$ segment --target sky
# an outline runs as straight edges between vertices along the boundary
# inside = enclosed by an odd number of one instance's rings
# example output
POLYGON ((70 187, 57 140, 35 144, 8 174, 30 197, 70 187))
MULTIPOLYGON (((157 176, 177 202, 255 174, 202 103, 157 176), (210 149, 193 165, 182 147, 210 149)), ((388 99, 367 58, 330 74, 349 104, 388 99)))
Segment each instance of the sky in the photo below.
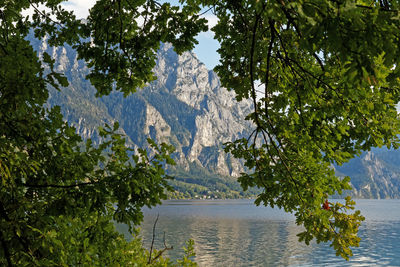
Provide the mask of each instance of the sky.
MULTIPOLYGON (((196 39, 200 42, 197 44, 193 51, 197 56, 199 60, 205 64, 208 69, 213 69, 218 63, 220 58, 217 50, 219 47, 219 43, 213 39, 214 35, 212 31, 208 31, 199 34, 196 39)), ((78 18, 83 18, 87 17, 89 9, 93 6, 96 1, 94 0, 68 0, 62 4, 65 8, 69 10, 73 10, 75 14, 78 18)), ((203 15, 209 22, 209 28, 213 27, 217 22, 216 16, 214 16, 211 12, 207 12, 207 13, 203 15)), ((179 5, 178 1, 174 0, 172 1, 160 1, 163 2, 169 2, 175 5, 179 5)))

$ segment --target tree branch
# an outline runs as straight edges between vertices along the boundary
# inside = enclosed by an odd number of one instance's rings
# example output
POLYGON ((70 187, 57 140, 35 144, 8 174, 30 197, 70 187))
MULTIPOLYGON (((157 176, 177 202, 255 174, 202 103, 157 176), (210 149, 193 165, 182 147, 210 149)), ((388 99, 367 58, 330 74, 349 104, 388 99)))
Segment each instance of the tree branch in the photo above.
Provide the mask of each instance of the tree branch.
POLYGON ((46 184, 29 184, 23 183, 22 186, 33 188, 61 188, 65 189, 77 187, 83 186, 92 185, 98 182, 87 182, 85 183, 80 183, 68 185, 64 185, 46 184))
MULTIPOLYGON (((389 9, 389 7, 384 4, 381 4, 381 6, 379 8, 380 11, 391 12, 397 13, 400 11, 398 10, 393 10, 389 9)), ((377 7, 375 7, 362 5, 360 4, 356 4, 356 7, 362 8, 370 10, 372 10, 377 7)), ((385 2, 387 2, 386 0, 385 2)))
POLYGON ((265 104, 265 111, 267 118, 268 116, 268 105, 269 99, 268 88, 269 82, 270 64, 271 56, 273 44, 275 40, 275 32, 274 25, 275 23, 272 19, 271 21, 270 19, 269 24, 271 31, 271 38, 268 49, 267 56, 267 65, 265 77, 265 95, 266 99, 265 104))
POLYGON ((254 70, 253 70, 255 46, 256 40, 256 35, 258 23, 260 16, 256 13, 256 18, 253 29, 252 36, 252 40, 250 52, 250 70, 249 68, 251 83, 251 89, 252 89, 251 93, 253 101, 255 117, 255 122, 257 126, 257 127, 261 127, 259 120, 259 116, 258 112, 256 94, 256 90, 254 84, 254 70))

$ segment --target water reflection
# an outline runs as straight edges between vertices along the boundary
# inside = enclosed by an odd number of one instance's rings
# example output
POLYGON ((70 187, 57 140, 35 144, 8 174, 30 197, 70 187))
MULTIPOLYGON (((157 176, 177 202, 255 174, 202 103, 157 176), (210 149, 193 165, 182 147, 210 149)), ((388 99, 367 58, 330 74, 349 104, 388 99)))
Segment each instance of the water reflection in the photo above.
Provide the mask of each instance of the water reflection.
MULTIPOLYGON (((162 231, 166 231, 166 238, 168 245, 172 245, 176 248, 182 247, 187 239, 191 238, 195 241, 196 261, 202 266, 245 266, 258 265, 262 263, 266 266, 276 266, 278 262, 282 265, 290 265, 292 261, 297 263, 299 258, 302 258, 307 251, 299 253, 305 245, 297 242, 296 234, 300 231, 293 223, 285 221, 241 220, 201 218, 192 218, 175 220, 171 218, 166 218, 160 221, 157 227, 158 231, 157 236, 159 237, 157 245, 162 248, 162 231)), ((151 237, 151 219, 143 224, 142 235, 146 240, 145 245, 151 242, 146 236, 151 237)), ((170 253, 170 256, 177 257, 181 253, 176 249, 170 253)))
POLYGON ((354 257, 348 262, 336 256, 334 250, 327 244, 319 244, 313 243, 309 246, 298 242, 297 234, 303 229, 295 225, 293 216, 278 210, 263 207, 258 209, 249 201, 229 201, 225 202, 181 202, 168 202, 164 205, 145 212, 145 220, 142 226, 142 233, 145 247, 150 247, 152 232, 152 227, 157 214, 160 214, 156 232, 156 248, 163 248, 163 232, 165 232, 167 246, 174 245, 174 250, 168 252, 171 257, 176 258, 183 254, 181 248, 190 237, 195 241, 196 260, 200 266, 399 266, 400 262, 400 215, 397 208, 400 201, 385 202, 373 201, 361 201, 360 208, 367 217, 360 230, 360 236, 362 240, 361 247, 354 250, 354 257), (394 213, 387 211, 396 209, 394 213))

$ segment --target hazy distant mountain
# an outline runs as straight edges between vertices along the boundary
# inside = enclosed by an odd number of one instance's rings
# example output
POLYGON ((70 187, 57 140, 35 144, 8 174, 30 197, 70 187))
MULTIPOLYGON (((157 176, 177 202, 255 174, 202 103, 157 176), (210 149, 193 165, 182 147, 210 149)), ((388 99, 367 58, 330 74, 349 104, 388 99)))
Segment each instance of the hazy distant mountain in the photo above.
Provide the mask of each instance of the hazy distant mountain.
POLYGON ((337 174, 351 177, 351 182, 354 188, 352 195, 361 198, 400 198, 400 150, 389 150, 385 148, 379 149, 375 148, 370 151, 363 153, 360 157, 353 159, 348 163, 342 166, 336 168, 337 174))
MULTIPOLYGON (((121 129, 128 137, 131 145, 143 147, 148 136, 159 142, 167 142, 173 144, 176 148, 175 158, 178 164, 174 171, 183 183, 174 184, 182 190, 187 190, 187 184, 200 184, 204 187, 198 187, 195 192, 214 190, 241 190, 232 177, 238 176, 244 169, 243 164, 238 160, 223 152, 223 143, 248 135, 253 126, 243 118, 252 110, 250 101, 237 102, 233 93, 221 87, 219 79, 213 71, 209 71, 192 53, 186 52, 180 56, 175 53, 170 44, 163 44, 158 52, 158 61, 154 70, 158 79, 147 87, 124 99, 121 93, 115 92, 108 96, 100 98, 95 97, 95 90, 85 78, 89 70, 83 62, 77 60, 76 52, 68 46, 56 48, 49 47, 46 42, 31 41, 40 55, 45 51, 56 59, 55 69, 65 73, 71 83, 69 87, 60 91, 50 90, 49 105, 60 105, 65 118, 72 124, 83 137, 97 140, 97 128, 105 123, 120 122, 121 129)), ((351 194, 360 197, 383 198, 400 198, 400 152, 381 149, 374 149, 344 165, 336 168, 337 174, 350 176, 355 189, 351 194)))

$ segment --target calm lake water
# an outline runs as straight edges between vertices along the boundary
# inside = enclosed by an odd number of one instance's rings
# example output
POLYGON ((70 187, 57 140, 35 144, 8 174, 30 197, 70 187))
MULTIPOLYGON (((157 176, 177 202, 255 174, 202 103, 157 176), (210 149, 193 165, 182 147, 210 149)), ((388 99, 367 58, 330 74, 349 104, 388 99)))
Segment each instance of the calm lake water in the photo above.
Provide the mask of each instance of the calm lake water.
POLYGON ((156 248, 163 249, 163 236, 165 231, 166 245, 175 247, 168 255, 175 258, 183 254, 182 247, 189 238, 195 241, 196 260, 200 266, 400 266, 400 200, 357 200, 357 207, 366 218, 360 229, 359 234, 362 239, 360 247, 353 249, 354 255, 349 262, 336 256, 334 250, 327 244, 319 244, 313 243, 308 246, 303 243, 299 243, 296 234, 300 232, 301 228, 295 225, 293 216, 278 209, 273 209, 266 207, 256 207, 251 200, 181 200, 179 201, 165 201, 162 205, 152 209, 145 209, 145 217, 141 233, 145 247, 150 248, 153 225, 158 213, 159 217, 156 230, 156 248))

